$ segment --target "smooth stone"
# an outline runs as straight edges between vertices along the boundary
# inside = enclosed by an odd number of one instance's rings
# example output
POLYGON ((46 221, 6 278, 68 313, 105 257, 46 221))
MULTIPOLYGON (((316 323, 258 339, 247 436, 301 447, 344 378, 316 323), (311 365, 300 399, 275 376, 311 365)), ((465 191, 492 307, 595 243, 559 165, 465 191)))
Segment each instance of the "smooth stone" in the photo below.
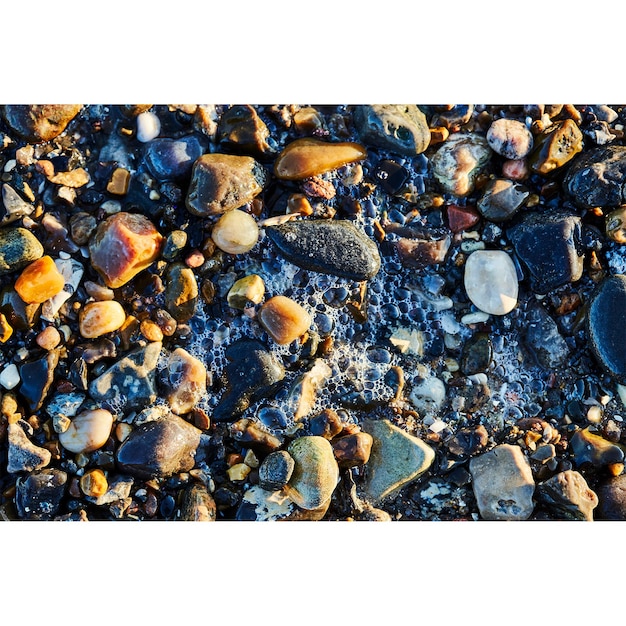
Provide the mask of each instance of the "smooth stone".
POLYGON ((541 367, 552 370, 564 364, 570 353, 569 346, 558 330, 558 326, 551 316, 540 305, 529 310, 524 338, 527 346, 541 367))
POLYGON ((290 479, 284 491, 298 507, 308 510, 314 510, 318 509, 328 502, 339 481, 339 468, 330 443, 322 437, 314 436, 304 436, 295 440, 288 446, 287 451, 294 460, 294 468, 290 479))
POLYGON ((478 209, 484 218, 496 223, 508 220, 519 211, 529 197, 530 192, 526 187, 506 179, 494 179, 489 183, 477 205, 478 209))
POLYGON ((54 380, 54 373, 59 360, 59 349, 48 352, 44 355, 36 359, 24 363, 19 366, 19 372, 21 383, 18 389, 26 404, 31 412, 37 411, 42 407, 54 380))
POLYGON ((481 173, 491 158, 492 152, 483 136, 471 133, 451 136, 437 151, 431 159, 432 173, 446 192, 460 197, 468 196, 474 189, 476 177, 481 173))
POLYGON ((480 221, 480 215, 476 210, 470 207, 461 207, 454 205, 448 205, 446 214, 448 222, 448 226, 453 233, 459 233, 464 231, 468 231, 480 221))
POLYGON ((464 345, 460 362, 460 368, 464 375, 469 376, 482 372, 486 372, 489 368, 493 354, 493 349, 491 339, 487 333, 476 333, 466 341, 464 345))
POLYGON ((155 178, 160 181, 176 181, 190 177, 194 163, 206 151, 208 142, 204 138, 197 135, 190 135, 178 139, 162 138, 151 141, 147 147, 144 158, 146 165, 155 178))
POLYGON ((410 402, 415 407, 422 417, 426 415, 432 415, 438 412, 442 407, 446 397, 446 391, 445 384, 438 378, 431 376, 426 378, 414 386, 409 395, 410 402))
POLYGON ((203 155, 196 160, 193 166, 191 181, 186 199, 187 210, 194 215, 202 217, 219 215, 228 211, 242 207, 252 201, 263 189, 268 179, 268 175, 261 165, 251 157, 214 153, 203 155))
POLYGON ((605 222, 605 231, 607 236, 614 241, 620 244, 626 244, 626 206, 622 206, 607 214, 605 222))
POLYGON ((361 105, 355 107, 353 115, 354 123, 361 138, 364 143, 388 150, 402 155, 413 156, 423 153, 429 146, 431 137, 427 120, 423 112, 415 105, 402 105, 380 104, 378 105, 361 105))
POLYGON ((358 281, 369 280, 379 272, 381 261, 377 245, 351 222, 344 220, 300 220, 274 226, 266 227, 266 234, 284 258, 301 268, 358 281))
POLYGON ((0 373, 0 385, 6 389, 10 390, 14 388, 19 384, 20 380, 20 376, 19 371, 17 367, 14 363, 10 363, 4 367, 0 373))
POLYGON ((16 487, 15 501, 18 514, 21 519, 43 521, 52 519, 57 513, 66 490, 68 476, 66 472, 58 469, 49 468, 31 472, 26 476, 17 478, 16 487))
POLYGON ((1 219, 1 224, 8 224, 27 216, 31 215, 36 208, 31 204, 22 199, 20 195, 9 185, 5 183, 2 186, 2 203, 4 206, 5 213, 1 219))
POLYGON ((185 521, 190 521, 209 522, 216 521, 217 517, 217 509, 216 504, 212 496, 204 485, 196 483, 184 489, 182 497, 180 520, 185 521))
POLYGON ((255 485, 245 492, 236 514, 236 520, 241 521, 317 521, 322 519, 330 507, 330 499, 317 509, 313 510, 300 509, 283 490, 270 491, 263 489, 260 485, 255 485))
POLYGON ((464 277, 464 284, 468 297, 477 308, 486 313, 493 315, 505 315, 514 309, 517 304, 518 290, 518 282, 516 270, 512 260, 506 252, 498 250, 476 250, 468 256, 465 264, 464 277))
POLYGON ((532 134, 522 122, 510 119, 500 118, 492 123, 486 134, 486 138, 489 145, 496 153, 507 159, 516 160, 522 159, 527 156, 533 147, 533 138, 532 134))
POLYGON ((343 425, 340 416, 332 409, 324 409, 323 411, 309 420, 309 432, 313 435, 318 435, 330 440, 343 431, 343 425))
POLYGON ((165 290, 164 296, 165 302, 165 308, 178 323, 183 323, 192 318, 195 313, 197 305, 199 292, 197 281, 193 270, 182 263, 178 262, 169 265, 164 276, 165 290))
POLYGON ((162 252, 162 257, 168 261, 174 261, 180 254, 187 244, 188 236, 186 232, 182 230, 172 230, 166 237, 162 252))
POLYGON ((575 432, 570 439, 570 447, 576 467, 580 467, 586 463, 590 463, 595 466, 600 467, 610 465, 616 463, 623 463, 624 459, 624 449, 619 445, 607 440, 600 436, 590 431, 588 427, 575 432))
POLYGON ((626 384, 626 344, 624 340, 624 329, 626 322, 626 275, 619 274, 605 278, 598 286, 589 299, 586 326, 590 349, 597 362, 612 376, 621 384, 626 384))
POLYGON ((420 439, 411 435, 392 424, 387 420, 373 420, 365 419, 362 425, 363 430, 372 436, 373 442, 370 457, 366 466, 366 479, 363 487, 367 498, 375 505, 383 500, 393 496, 402 488, 417 479, 427 471, 433 463, 435 456, 433 449, 420 439))
POLYGON ((28 304, 40 304, 53 297, 63 290, 65 284, 65 280, 63 276, 58 270, 53 260, 50 256, 46 255, 34 261, 24 268, 14 284, 14 288, 22 300, 28 304))
POLYGON ((75 105, 63 104, 61 105, 5 105, 3 113, 8 125, 24 139, 34 143, 41 143, 50 141, 61 134, 72 120, 80 111, 83 105, 75 105))
POLYGON ((19 422, 17 423, 9 423, 7 428, 8 442, 8 459, 7 472, 11 473, 22 472, 30 472, 44 468, 50 463, 51 457, 51 452, 44 448, 38 446, 30 441, 19 422))
POLYGON ((612 146, 600 147, 581 153, 571 165, 563 181, 563 188, 573 199, 576 205, 582 208, 590 209, 596 207, 616 207, 626 202, 626 190, 623 185, 626 180, 626 146, 612 146))
POLYGON ((529 518, 534 509, 533 496, 535 485, 530 466, 520 447, 508 444, 502 444, 485 453, 470 460, 470 472, 472 476, 472 484, 481 517, 485 520, 506 520, 521 521, 529 518))
POLYGON ((270 132, 267 126, 259 116, 253 107, 249 105, 234 105, 220 115, 217 131, 217 137, 221 147, 225 148, 227 152, 235 152, 239 154, 251 155, 262 157, 273 152, 268 142, 270 132))
POLYGON ((356 433, 350 434, 337 438, 332 441, 332 446, 334 454, 340 468, 345 469, 365 465, 369 460, 373 443, 373 437, 368 433, 362 431, 356 433))
POLYGON ((549 213, 527 213, 518 224, 507 230, 507 235, 513 244, 517 256, 529 271, 531 288, 536 293, 544 295, 562 286, 579 280, 583 274, 584 251, 582 240, 582 223, 580 217, 558 211, 549 213))
POLYGON ((268 432, 259 422, 243 418, 231 424, 229 428, 231 436, 243 447, 252 449, 262 454, 270 453, 279 449, 283 443, 282 439, 268 432))
POLYGON ((122 327, 126 319, 126 314, 121 304, 114 300, 105 300, 87 303, 81 310, 79 314, 79 331, 82 337, 87 338, 96 338, 115 331, 122 327))
POLYGON ((274 165, 274 175, 281 180, 302 180, 323 174, 349 164, 365 159, 367 155, 365 148, 358 144, 350 142, 331 143, 310 137, 305 137, 291 142, 279 154, 274 165))
POLYGON ((179 347, 170 354, 165 368, 161 375, 161 379, 164 389, 164 396, 173 412, 179 415, 183 415, 191 411, 207 392, 207 371, 204 364, 185 350, 179 347))
POLYGON ((259 485, 264 489, 270 491, 274 491, 283 489, 289 481, 292 475, 295 466, 295 462, 289 453, 284 450, 279 450, 268 454, 259 467, 259 485))
POLYGON ((135 276, 154 262, 159 256, 165 238, 158 232, 152 222, 146 217, 140 214, 120 212, 109 217, 99 225, 89 244, 89 252, 92 265, 109 288, 117 288, 127 283, 135 276))
POLYGON ((189 471, 195 466, 195 456, 200 443, 202 431, 174 414, 158 419, 143 423, 131 432, 118 449, 116 456, 117 463, 121 470, 137 477, 146 479, 168 477, 176 473, 189 471))
POLYGON ((100 448, 105 445, 111 433, 114 419, 112 414, 107 409, 93 409, 81 413, 72 419, 68 429, 59 434, 59 441, 65 449, 76 454, 92 452, 100 448))
POLYGON ((57 393, 50 399, 46 405, 45 410, 50 417, 54 417, 55 415, 62 414, 70 418, 75 416, 83 403, 86 397, 84 393, 76 392, 70 392, 68 393, 57 393))
MULTIPOLYGON (((400 237, 393 243, 402 264, 406 267, 421 269, 444 262, 451 244, 452 240, 449 234, 443 234, 404 227, 395 231, 400 237)), ((390 228, 387 232, 394 232, 390 228)))
POLYGON ((24 228, 20 227, 0 229, 0 276, 18 270, 22 269, 32 262, 42 257, 44 252, 44 248, 40 242, 31 232, 24 228))
POLYGON ((596 493, 590 489, 584 477, 578 471, 568 470, 556 475, 544 482, 537 484, 536 498, 567 520, 593 521, 593 511, 597 506, 599 501, 596 493))
POLYGON ((626 521, 626 474, 621 475, 604 481, 596 490, 599 502, 596 512, 596 519, 615 521, 626 521))
POLYGON ((548 174, 568 163, 578 153, 583 150, 583 137, 582 133, 574 121, 569 119, 554 123, 536 138, 534 150, 528 157, 528 164, 533 172, 544 175, 548 174))
POLYGON ((265 284, 261 276, 254 274, 250 274, 236 281, 227 294, 227 301, 229 306, 236 309, 243 310, 251 303, 258 304, 262 301, 265 294, 265 284))
POLYGON ((160 133, 161 129, 161 125, 159 117, 154 113, 150 111, 146 111, 141 113, 136 117, 137 129, 136 137, 139 142, 146 143, 156 139, 160 133))
POLYGON ((453 132, 457 132, 461 127, 469 122, 474 112, 474 105, 466 105, 455 105, 447 110, 436 113, 431 120, 430 128, 443 127, 452 131, 453 132))
POLYGON ((276 343, 280 345, 286 345, 299 338, 309 329, 312 323, 311 316, 305 308, 290 298, 280 295, 272 297, 262 305, 257 314, 258 321, 276 343))
POLYGON ((102 470, 98 468, 95 468, 87 471, 80 479, 79 483, 81 491, 88 497, 96 498, 105 494, 108 490, 108 482, 106 476, 102 470))
POLYGON ((227 212, 220 217, 214 225, 211 233, 211 237, 216 246, 224 252, 235 255, 249 252, 257 243, 259 236, 259 230, 256 220, 249 213, 236 209, 227 212))
POLYGON ((234 342, 226 348, 225 355, 229 361, 225 368, 225 372, 228 383, 228 387, 214 411, 213 419, 217 421, 229 421, 237 419, 253 402, 266 395, 270 396, 275 389, 276 385, 282 381, 285 375, 285 370, 282 364, 262 342, 252 339, 241 339, 234 342))
POLYGON ((129 409, 150 404, 156 400, 157 394, 155 383, 156 368, 162 345, 160 342, 152 342, 145 346, 132 350, 89 384, 89 395, 95 400, 115 412, 124 412, 129 409))

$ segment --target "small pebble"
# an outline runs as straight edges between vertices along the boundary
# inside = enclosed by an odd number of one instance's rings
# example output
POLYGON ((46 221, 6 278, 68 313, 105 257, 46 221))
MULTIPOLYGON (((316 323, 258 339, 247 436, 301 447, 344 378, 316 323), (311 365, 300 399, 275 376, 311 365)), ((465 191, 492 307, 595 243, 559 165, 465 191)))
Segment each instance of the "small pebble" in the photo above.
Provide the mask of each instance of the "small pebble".
POLYGON ((236 309, 243 310, 249 303, 258 304, 262 301, 265 294, 265 285, 263 280, 258 274, 251 274, 236 281, 227 294, 227 301, 229 306, 236 309))
POLYGON ((88 303, 82 308, 79 315, 79 330, 81 335, 86 338, 96 338, 108 333, 113 332, 121 328, 126 320, 126 314, 121 304, 114 300, 105 300, 88 303))
POLYGON ((80 490, 87 496, 97 498, 104 495, 108 490, 108 482, 104 473, 101 469, 96 468, 88 471, 80 478, 80 490))
POLYGON ((131 173, 126 169, 118 166, 112 173, 106 188, 108 192, 114 195, 126 195, 130 185, 131 173))
POLYGON ((505 315, 514 309, 517 304, 518 288, 517 274, 512 260, 506 252, 497 250, 478 250, 469 255, 465 263, 464 283, 467 294, 473 304, 483 312, 493 315, 505 315))
POLYGON ((512 119, 501 118, 493 122, 487 132, 486 138, 489 145, 494 151, 507 159, 517 160, 522 159, 533 149, 533 136, 523 123, 512 119))
POLYGON ((528 158, 528 162, 533 172, 545 175, 564 165, 583 149, 583 135, 574 121, 569 118, 552 125, 537 138, 534 150, 528 158))
POLYGON ((224 214, 214 225, 211 235, 212 239, 218 248, 223 251, 230 254, 243 254, 250 251, 257 243, 259 236, 259 231, 258 226, 254 218, 246 212, 235 209, 224 214))
POLYGON ((259 310, 257 318, 262 326, 270 335, 274 341, 280 345, 288 344, 302 336, 310 328, 312 321, 310 315, 300 304, 285 296, 275 296, 267 301, 259 310))
POLYGON ((54 261, 51 257, 46 255, 34 261, 24 269, 16 281, 14 286, 21 299, 28 304, 37 304, 42 303, 58 294, 63 288, 65 284, 65 280, 63 276, 57 268, 54 261))
POLYGON ((4 368, 0 374, 0 383, 5 389, 10 390, 14 388, 19 384, 20 380, 19 373, 17 367, 13 362, 4 368))
POLYGON ((155 113, 148 111, 141 113, 136 117, 137 129, 137 140, 143 143, 149 142, 156 138, 160 134, 161 126, 159 118, 155 113))
POLYGON ((64 448, 75 454, 92 452, 104 446, 110 436, 113 424, 113 417, 111 413, 104 409, 93 409, 81 413, 73 419, 68 429, 59 435, 59 441, 64 448))
POLYGON ((44 330, 39 333, 36 338, 36 343, 42 348, 46 350, 51 350, 57 347, 61 341, 61 337, 59 331, 53 326, 47 326, 44 330))

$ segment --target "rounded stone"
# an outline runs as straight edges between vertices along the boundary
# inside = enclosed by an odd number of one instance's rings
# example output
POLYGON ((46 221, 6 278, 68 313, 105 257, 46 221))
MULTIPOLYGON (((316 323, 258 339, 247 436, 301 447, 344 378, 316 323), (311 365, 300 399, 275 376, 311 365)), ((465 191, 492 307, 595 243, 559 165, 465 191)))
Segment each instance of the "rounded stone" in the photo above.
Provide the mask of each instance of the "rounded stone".
POLYGON ((227 301, 229 306, 236 309, 243 310, 249 303, 258 304, 262 301, 265 293, 265 285, 263 279, 258 274, 250 274, 236 281, 228 292, 227 301))
POLYGON ((154 113, 150 111, 146 111, 139 114, 136 118, 137 128, 137 132, 136 136, 138 141, 145 143, 152 141, 159 135, 161 128, 160 118, 154 113))
POLYGON ((584 477, 578 472, 571 470, 567 470, 556 475, 537 486, 537 498, 546 504, 565 520, 572 520, 593 521, 593 510, 598 506, 598 495, 590 489, 584 477))
POLYGON ((67 430, 59 434, 59 440, 62 446, 67 450, 74 453, 86 453, 94 451, 104 446, 110 435, 113 424, 113 416, 107 409, 95 409, 82 412, 74 418, 73 418, 67 430))
POLYGON ((468 297, 477 308, 486 313, 494 315, 505 315, 514 309, 517 304, 518 288, 518 281, 515 267, 507 252, 495 250, 478 250, 469 255, 465 264, 464 283, 468 297))
POLYGON ((606 225, 605 227, 607 236, 614 241, 620 244, 626 244, 626 204, 609 213, 606 218, 606 225))
POLYGON ((183 323, 189 320, 195 313, 199 292, 196 278, 194 272, 182 263, 173 263, 168 268, 165 274, 165 307, 168 313, 179 323, 183 323))
POLYGON ((41 243, 31 232, 24 228, 20 227, 0 229, 0 275, 19 270, 23 268, 30 263, 42 257, 44 249, 41 243))
POLYGON ((505 179, 494 179, 489 183, 477 205, 480 212, 485 218, 493 222, 501 222, 510 219, 524 205, 531 192, 525 187, 521 185, 505 179))
POLYGON ((616 521, 626 521, 626 474, 623 474, 617 477, 608 479, 596 490, 599 502, 596 513, 598 519, 616 521))
POLYGON ((523 159, 533 149, 533 138, 532 134, 522 122, 515 120, 505 118, 501 118, 493 122, 487 132, 486 137, 489 146, 497 153, 507 159, 516 160, 523 159))
POLYGON ((574 121, 569 118, 552 125, 537 138, 535 147, 528 160, 530 166, 533 172, 545 175, 564 165, 583 149, 583 135, 574 121))
POLYGON ((275 296, 265 303, 258 312, 258 321, 277 344, 282 345, 288 344, 302 336, 310 328, 312 321, 310 315, 302 306, 290 298, 283 296, 275 296))
POLYGON ((261 464, 259 468, 259 485, 264 489, 271 491, 283 489, 289 481, 292 475, 295 465, 294 460, 286 450, 279 450, 268 455, 261 464))
POLYGON ((165 397, 173 412, 179 415, 189 413, 205 394, 207 389, 207 371, 205 365, 199 360, 182 348, 176 348, 170 355, 162 377, 165 389, 165 397))
POLYGON ((126 319, 126 314, 121 304, 114 300, 104 300, 88 303, 82 308, 79 315, 79 330, 81 335, 86 338, 96 338, 119 329, 124 323, 126 319))
POLYGON ((147 147, 144 159, 147 166, 151 173, 160 181, 177 180, 190 176, 194 163, 205 152, 206 144, 196 134, 178 139, 164 138, 152 140, 147 147))
POLYGON ((250 251, 257 243, 259 236, 259 231, 258 226, 254 218, 249 214, 240 210, 234 209, 222 215, 215 224, 211 233, 211 237, 216 246, 224 252, 231 254, 243 254, 250 251))

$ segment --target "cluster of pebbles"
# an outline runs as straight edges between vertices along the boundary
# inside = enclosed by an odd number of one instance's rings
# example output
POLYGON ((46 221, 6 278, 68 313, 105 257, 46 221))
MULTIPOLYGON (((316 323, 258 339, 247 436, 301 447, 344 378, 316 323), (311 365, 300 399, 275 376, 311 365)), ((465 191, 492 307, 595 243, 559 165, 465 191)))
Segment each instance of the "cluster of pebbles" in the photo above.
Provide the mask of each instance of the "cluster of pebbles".
POLYGON ((6 520, 626 520, 626 476, 624 472, 626 385, 626 107, 619 105, 324 105, 4 105, 0 117, 0 518, 6 520))

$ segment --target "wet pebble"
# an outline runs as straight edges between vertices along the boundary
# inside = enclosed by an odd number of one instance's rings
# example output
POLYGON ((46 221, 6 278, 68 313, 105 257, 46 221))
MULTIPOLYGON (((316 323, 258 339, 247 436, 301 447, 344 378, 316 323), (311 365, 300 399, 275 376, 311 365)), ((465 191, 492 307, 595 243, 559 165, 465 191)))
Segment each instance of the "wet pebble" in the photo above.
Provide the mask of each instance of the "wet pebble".
POLYGON ((126 314, 121 304, 114 300, 103 300, 105 301, 91 302, 86 304, 81 310, 79 316, 79 332, 85 338, 96 338, 115 331, 122 327, 126 319, 126 314))
POLYGON ((193 270, 189 268, 182 263, 177 262, 170 265, 165 274, 165 291, 164 295, 165 303, 165 308, 170 315, 179 323, 184 323, 192 318, 196 310, 199 292, 196 278, 193 270))
POLYGON ((607 215, 605 223, 605 230, 608 237, 619 244, 626 244, 626 205, 624 205, 612 211, 607 215))
POLYGON ((489 145, 495 152, 507 159, 517 160, 522 159, 533 149, 533 138, 532 134, 523 123, 516 120, 501 118, 493 122, 487 132, 486 138, 489 145))
POLYGON ((141 112, 136 118, 137 130, 136 136, 138 141, 145 143, 152 141, 160 134, 161 126, 159 117, 153 112, 149 111, 141 112))
POLYGON ((518 212, 520 208, 524 205, 531 192, 525 187, 505 179, 494 179, 489 183, 477 205, 478 208, 483 217, 493 222, 501 222, 509 219, 518 212))
POLYGON ((327 439, 331 440, 342 431, 343 426, 340 418, 336 411, 329 409, 324 409, 322 412, 310 419, 309 426, 309 430, 312 435, 322 436, 327 439))
POLYGON ((568 470, 556 475, 544 482, 537 484, 536 498, 558 513, 558 519, 589 521, 593 521, 593 510, 598 506, 598 495, 590 489, 584 477, 578 471, 568 470))
POLYGON ((487 333, 476 333, 464 344, 460 365, 462 373, 467 376, 487 371, 491 362, 493 354, 493 349, 490 337, 487 333))
POLYGON ((477 250, 468 256, 465 266, 464 275, 464 284, 468 297, 477 308, 486 313, 494 315, 505 315, 514 309, 517 304, 518 290, 518 284, 517 273, 512 260, 506 252, 499 250, 477 250))
POLYGON ((292 475, 295 465, 294 460, 288 452, 284 450, 269 453, 259 467, 259 485, 264 489, 270 491, 274 491, 283 489, 289 481, 292 475))
POLYGON ((603 481, 596 490, 599 502, 596 512, 596 519, 616 521, 622 521, 626 520, 626 473, 619 476, 603 481))
POLYGON ((570 446, 574 461, 577 467, 590 463, 598 467, 606 466, 624 461, 624 450, 617 444, 607 440, 601 436, 589 430, 589 428, 585 428, 576 431, 570 440, 570 446))
POLYGON ((265 293, 265 284, 261 276, 254 274, 250 274, 236 281, 227 294, 227 301, 229 306, 236 309, 243 310, 251 303, 258 304, 262 301, 265 293))
POLYGON ((59 349, 48 352, 38 358, 22 363, 19 367, 19 376, 21 380, 19 391, 21 395, 24 399, 30 411, 35 412, 41 408, 45 400, 54 380, 54 373, 59 361, 59 349))
POLYGON ((59 434, 59 440, 62 446, 67 450, 76 454, 92 452, 104 446, 110 435, 113 424, 113 416, 107 409, 94 409, 92 410, 84 411, 73 418, 67 430, 59 434))
POLYGON ((61 291, 65 285, 65 281, 62 275, 57 268, 51 256, 45 255, 26 266, 16 281, 14 287, 21 299, 28 304, 40 304, 53 297, 61 291))
POLYGON ((417 409, 421 416, 432 415, 436 414, 441 408, 446 398, 446 393, 445 384, 438 378, 430 375, 414 385, 409 395, 409 399, 414 407, 417 409))
POLYGON ((178 139, 165 138, 155 139, 149 143, 144 157, 147 167, 157 180, 161 181, 180 180, 190 176, 195 161, 205 152, 206 142, 196 135, 191 135, 178 139))
POLYGON ((539 174, 545 175, 564 165, 574 158, 583 148, 583 135, 574 121, 569 118, 552 125, 536 138, 533 152, 529 155, 528 162, 532 170, 539 174))
POLYGON ((372 436, 366 432, 361 431, 334 439, 332 442, 333 451, 340 468, 343 469, 365 465, 369 461, 373 440, 372 436))
POLYGON ((483 450, 488 445, 488 432, 482 424, 472 428, 460 428, 455 435, 446 440, 446 446, 451 454, 461 458, 474 455, 483 450))
POLYGON ((265 302, 259 310, 257 316, 258 321, 276 343, 280 345, 288 344, 302 336, 310 328, 312 321, 311 316, 305 308, 290 298, 278 295, 265 302))
POLYGON ((51 457, 50 451, 36 445, 29 440, 22 426, 18 421, 14 423, 9 423, 7 431, 8 437, 8 459, 7 472, 11 473, 18 472, 31 472, 45 467, 50 463, 51 457))
POLYGON ((176 348, 169 356, 162 378, 165 397, 173 412, 180 416, 189 413, 205 394, 207 389, 207 371, 204 363, 190 354, 182 348, 176 348))
POLYGON ((108 482, 106 476, 102 470, 97 467, 86 472, 80 479, 79 483, 81 491, 88 497, 97 498, 104 495, 108 490, 108 482))
POLYGON ((30 263, 42 257, 44 249, 40 241, 29 231, 24 228, 18 227, 10 228, 0 229, 0 275, 22 269, 30 263))
POLYGON ((243 254, 249 252, 257 243, 259 236, 259 230, 256 220, 249 214, 238 209, 234 209, 227 212, 219 218, 213 227, 211 237, 216 246, 221 250, 229 254, 243 254))
POLYGON ((480 216, 476 210, 470 207, 460 207, 452 204, 447 207, 447 214, 448 226, 453 233, 458 233, 469 230, 477 224, 480 220, 480 216))
POLYGON ((253 107, 249 105, 236 105, 231 107, 221 115, 217 130, 217 136, 221 146, 228 152, 235 152, 248 155, 252 154, 261 157, 266 154, 271 153, 272 149, 268 142, 270 131, 253 107))
POLYGON ((5 119, 11 128, 17 132, 22 138, 34 143, 41 143, 50 141, 61 134, 82 108, 82 105, 5 105, 3 113, 5 119))
POLYGON ((54 468, 49 468, 31 472, 26 476, 17 478, 15 501, 19 517, 24 520, 51 520, 58 511, 67 487, 68 474, 64 471, 54 468))

